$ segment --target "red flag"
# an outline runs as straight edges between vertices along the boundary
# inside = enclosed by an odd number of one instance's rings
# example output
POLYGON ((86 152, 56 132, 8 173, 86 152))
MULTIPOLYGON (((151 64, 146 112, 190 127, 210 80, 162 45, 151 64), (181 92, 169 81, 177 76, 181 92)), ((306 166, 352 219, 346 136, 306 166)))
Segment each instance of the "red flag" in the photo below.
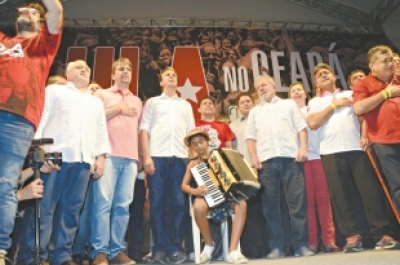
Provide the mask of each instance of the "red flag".
POLYGON ((200 51, 198 47, 189 47, 185 46, 183 47, 175 47, 173 58, 173 68, 176 70, 178 78, 178 93, 180 97, 186 99, 191 103, 194 115, 196 119, 200 119, 200 115, 197 110, 199 105, 198 104, 200 99, 209 95, 206 83, 204 70, 201 59, 200 55, 200 51))

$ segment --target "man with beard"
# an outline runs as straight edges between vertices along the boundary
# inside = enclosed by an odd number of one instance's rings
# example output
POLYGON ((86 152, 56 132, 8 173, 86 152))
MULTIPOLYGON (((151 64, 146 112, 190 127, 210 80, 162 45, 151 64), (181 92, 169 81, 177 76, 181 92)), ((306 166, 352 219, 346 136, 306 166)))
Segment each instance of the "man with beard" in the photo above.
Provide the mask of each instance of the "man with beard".
POLYGON ((47 15, 40 4, 31 4, 18 9, 19 13, 16 24, 17 36, 9 37, 0 32, 0 157, 0 202, 0 264, 4 264, 4 255, 11 243, 9 236, 13 228, 17 205, 16 193, 19 174, 21 170, 34 133, 38 125, 43 110, 44 98, 44 88, 48 73, 60 43, 61 37, 61 28, 63 16, 62 6, 58 0, 42 0, 43 3, 48 11, 47 15))
POLYGON ((266 257, 270 259, 280 258, 284 256, 284 237, 282 229, 281 208, 281 185, 283 185, 284 196, 288 207, 292 232, 291 242, 296 256, 308 256, 315 255, 307 247, 306 195, 303 168, 303 164, 307 159, 307 125, 294 101, 287 99, 283 100, 276 96, 276 84, 272 77, 265 75, 261 75, 255 81, 255 87, 262 101, 250 110, 245 137, 252 167, 258 170, 259 181, 264 189, 262 196, 263 213, 266 220, 271 252, 266 257))
POLYGON ((309 114, 307 121, 310 128, 317 131, 320 141, 320 152, 326 175, 336 222, 340 233, 346 237, 346 244, 343 249, 345 253, 358 252, 363 251, 361 238, 360 225, 356 220, 357 214, 352 203, 360 198, 371 235, 376 243, 375 250, 395 249, 400 245, 389 235, 393 232, 381 193, 380 186, 367 156, 360 145, 360 122, 354 112, 352 104, 352 91, 343 91, 335 86, 336 78, 331 67, 323 62, 315 67, 313 75, 315 79, 315 84, 324 93, 319 97, 315 97, 309 103, 309 114))
MULTIPOLYGON (((40 203, 41 212, 40 229, 41 262, 45 262, 48 256, 47 249, 50 239, 54 245, 50 259, 50 265, 76 265, 71 258, 71 248, 79 222, 79 216, 83 203, 89 180, 90 167, 93 167, 93 178, 97 179, 103 176, 105 155, 110 153, 106 123, 106 119, 102 102, 97 98, 93 96, 89 88, 90 69, 85 62, 79 60, 68 64, 66 74, 68 83, 64 85, 51 85, 46 88, 46 96, 43 114, 36 135, 38 137, 54 138, 54 144, 44 146, 46 152, 63 152, 63 162, 60 171, 54 171, 49 174, 42 174, 42 179, 44 183, 44 193, 40 203)), ((17 264, 21 265, 30 264, 36 264, 34 255, 35 235, 34 209, 27 209, 23 218, 23 222, 29 225, 23 227, 19 238, 19 248, 17 258, 17 264)))
POLYGON ((112 64, 112 79, 115 83, 111 88, 104 90, 99 90, 95 93, 103 102, 106 114, 109 139, 111 147, 111 154, 106 158, 104 176, 93 183, 93 200, 91 225, 91 238, 90 242, 93 250, 91 254, 93 261, 92 265, 104 265, 108 264, 107 257, 111 264, 127 265, 136 264, 124 253, 125 243, 125 235, 129 217, 129 206, 133 199, 133 193, 137 172, 139 159, 138 148, 138 123, 141 116, 142 108, 142 101, 128 89, 132 79, 132 65, 129 59, 121 58, 112 64))

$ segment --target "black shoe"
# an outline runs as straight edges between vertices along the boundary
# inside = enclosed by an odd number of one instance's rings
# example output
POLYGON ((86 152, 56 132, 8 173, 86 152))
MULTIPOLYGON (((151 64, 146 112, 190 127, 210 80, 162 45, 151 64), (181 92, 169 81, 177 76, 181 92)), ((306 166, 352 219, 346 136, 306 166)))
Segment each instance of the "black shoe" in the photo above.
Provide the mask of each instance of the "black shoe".
POLYGON ((74 262, 78 265, 83 265, 84 263, 84 257, 80 254, 74 254, 76 255, 72 255, 72 258, 74 262))
POLYGON ((71 260, 67 260, 61 263, 61 265, 77 265, 72 259, 71 260))
POLYGON ((160 251, 161 252, 157 252, 153 255, 152 260, 152 264, 166 264, 167 262, 165 253, 160 251))
POLYGON ((132 261, 133 260, 137 263, 143 264, 144 262, 144 260, 142 256, 138 254, 139 255, 135 255, 132 257, 132 261))
POLYGON ((178 251, 170 255, 171 261, 175 264, 179 264, 184 263, 187 259, 187 257, 185 253, 181 251, 178 251))

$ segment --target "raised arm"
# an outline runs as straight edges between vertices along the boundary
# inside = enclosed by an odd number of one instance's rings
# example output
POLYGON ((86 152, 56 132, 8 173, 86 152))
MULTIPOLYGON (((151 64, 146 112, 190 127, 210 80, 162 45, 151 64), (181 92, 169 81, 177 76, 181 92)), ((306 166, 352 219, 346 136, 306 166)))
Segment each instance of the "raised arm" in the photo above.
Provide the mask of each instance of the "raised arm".
POLYGON ((58 34, 62 26, 63 20, 63 8, 59 0, 41 0, 48 11, 46 15, 46 23, 50 34, 58 34))

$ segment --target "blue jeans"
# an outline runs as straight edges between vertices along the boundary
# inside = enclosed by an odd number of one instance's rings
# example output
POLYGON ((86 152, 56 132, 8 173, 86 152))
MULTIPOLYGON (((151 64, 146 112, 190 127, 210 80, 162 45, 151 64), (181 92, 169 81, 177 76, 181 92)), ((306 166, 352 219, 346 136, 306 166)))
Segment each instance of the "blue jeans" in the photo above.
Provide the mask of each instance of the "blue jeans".
POLYGON ((262 168, 259 173, 259 180, 264 190, 262 196, 263 213, 266 220, 267 230, 269 237, 269 243, 271 250, 278 249, 283 253, 284 245, 284 237, 282 225, 280 200, 281 184, 283 187, 284 195, 288 208, 290 219, 290 223, 292 235, 291 242, 295 251, 297 251, 302 247, 307 246, 307 223, 306 200, 306 194, 303 170, 303 163, 296 163, 293 158, 276 157, 262 162, 262 168))
POLYGON ((11 245, 11 240, 9 237, 13 229, 17 208, 17 201, 16 194, 19 177, 22 167, 33 137, 34 129, 32 125, 28 121, 21 117, 16 115, 1 111, 0 112, 0 250, 6 251, 11 245))
POLYGON ((182 181, 186 170, 186 159, 174 157, 152 157, 155 165, 155 171, 154 175, 148 175, 148 179, 150 198, 150 212, 151 226, 154 243, 153 254, 158 252, 173 253, 179 251, 183 251, 182 244, 185 233, 186 220, 188 213, 188 201, 187 197, 181 190, 182 181), (167 226, 167 217, 169 221, 170 226, 167 226))
MULTIPOLYGON (((50 264, 54 265, 58 265, 67 260, 71 259, 72 246, 77 228, 79 224, 79 214, 83 205, 89 179, 89 173, 90 165, 86 163, 65 163, 64 161, 60 171, 54 171, 49 174, 42 174, 41 177, 44 183, 44 195, 40 202, 41 217, 40 220, 40 243, 42 250, 41 259, 44 264, 48 256, 47 247, 51 238, 54 248, 50 256, 50 264)), ((33 251, 35 244, 35 208, 27 208, 23 218, 25 223, 30 224, 23 227, 19 239, 19 246, 17 260, 17 264, 29 264, 34 261, 33 251)))
POLYGON ((80 214, 78 231, 77 231, 73 245, 72 252, 74 255, 77 254, 84 256, 86 251, 86 245, 89 245, 91 228, 90 230, 92 212, 93 198, 93 178, 90 178, 87 191, 84 202, 83 208, 80 214))
POLYGON ((112 156, 108 156, 106 160, 104 173, 102 177, 94 181, 93 186, 93 212, 91 238, 90 242, 92 249, 90 255, 93 259, 99 252, 106 253, 110 260, 117 255, 119 251, 125 250, 125 236, 129 218, 129 206, 133 199, 133 194, 136 176, 137 176, 137 164, 136 160, 112 156))

